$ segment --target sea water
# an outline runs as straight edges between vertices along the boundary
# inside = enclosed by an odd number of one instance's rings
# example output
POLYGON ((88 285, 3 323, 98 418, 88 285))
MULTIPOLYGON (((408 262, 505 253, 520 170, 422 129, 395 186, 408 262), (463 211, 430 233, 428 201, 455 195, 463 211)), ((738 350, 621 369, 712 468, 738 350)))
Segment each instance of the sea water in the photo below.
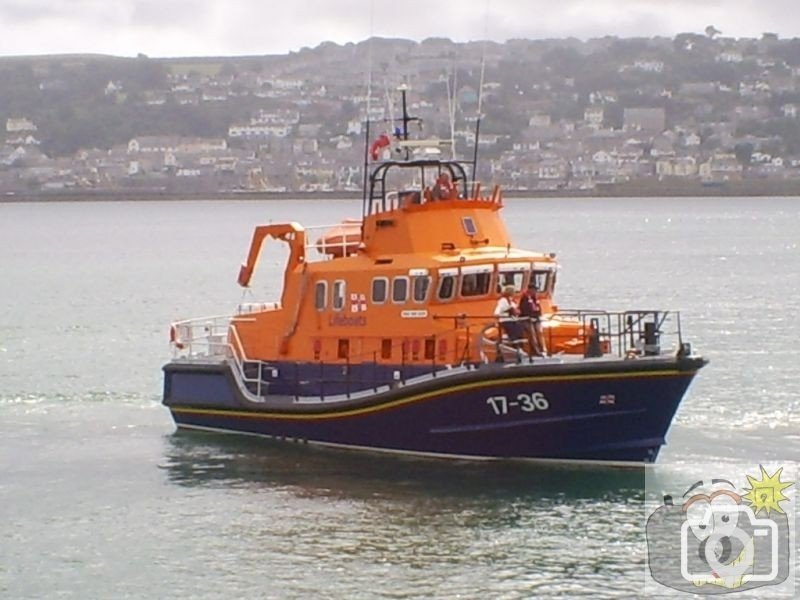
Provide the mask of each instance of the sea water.
MULTIPOLYGON (((0 203, 0 598, 324 598, 627 597, 644 595, 645 544, 642 471, 419 460, 327 450, 211 434, 176 434, 167 410, 160 405, 162 364, 169 359, 168 323, 183 318, 230 313, 240 301, 278 300, 285 249, 268 242, 250 293, 243 296, 235 281, 255 224, 296 220, 305 224, 331 224, 361 214, 359 201, 0 203)), ((659 465, 800 460, 800 362, 798 356, 800 297, 800 200, 791 198, 573 199, 508 200, 505 215, 515 245, 559 255, 557 302, 562 308, 668 308, 681 310, 684 337, 712 361, 696 379, 678 413, 659 460, 659 465)))

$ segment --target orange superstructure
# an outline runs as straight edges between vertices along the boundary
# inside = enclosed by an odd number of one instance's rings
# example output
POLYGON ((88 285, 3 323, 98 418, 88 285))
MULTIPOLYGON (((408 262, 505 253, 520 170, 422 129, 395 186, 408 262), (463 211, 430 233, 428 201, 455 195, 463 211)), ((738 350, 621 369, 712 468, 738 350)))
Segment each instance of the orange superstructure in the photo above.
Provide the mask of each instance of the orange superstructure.
MULTIPOLYGON (((280 308, 241 316, 233 321, 247 358, 262 360, 321 361, 328 363, 357 363, 366 361, 459 363, 465 360, 479 360, 481 353, 495 352, 485 330, 494 326, 493 313, 500 287, 509 283, 521 292, 532 278, 537 282, 538 298, 546 316, 556 312, 552 299, 557 265, 552 255, 514 249, 500 214, 504 202, 497 188, 490 195, 441 200, 432 200, 421 190, 405 190, 370 203, 363 223, 346 222, 311 240, 303 227, 295 223, 257 227, 246 262, 241 268, 239 283, 246 286, 257 262, 263 240, 269 236, 285 241, 290 247, 280 308)), ((552 351, 583 351, 583 345, 575 343, 579 328, 573 323, 552 320, 545 323, 552 351)), ((455 168, 453 163, 435 161, 404 162, 401 167, 430 171, 428 175, 455 168)))

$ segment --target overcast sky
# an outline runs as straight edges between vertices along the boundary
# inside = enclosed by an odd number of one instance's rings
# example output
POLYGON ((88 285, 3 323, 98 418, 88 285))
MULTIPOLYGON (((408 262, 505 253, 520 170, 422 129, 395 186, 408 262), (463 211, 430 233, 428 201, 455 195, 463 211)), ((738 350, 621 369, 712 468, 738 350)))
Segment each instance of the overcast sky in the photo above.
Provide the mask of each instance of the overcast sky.
POLYGON ((777 33, 783 38, 800 37, 800 13, 798 0, 383 0, 0 0, 0 56, 63 53, 101 53, 129 57, 141 52, 153 57, 264 54, 279 54, 328 41, 340 43, 363 40, 373 35, 421 40, 427 37, 448 37, 459 42, 486 38, 501 41, 511 38, 634 36, 673 35, 683 32, 702 32, 707 25, 714 25, 726 35, 737 37, 758 37, 765 31, 777 33))

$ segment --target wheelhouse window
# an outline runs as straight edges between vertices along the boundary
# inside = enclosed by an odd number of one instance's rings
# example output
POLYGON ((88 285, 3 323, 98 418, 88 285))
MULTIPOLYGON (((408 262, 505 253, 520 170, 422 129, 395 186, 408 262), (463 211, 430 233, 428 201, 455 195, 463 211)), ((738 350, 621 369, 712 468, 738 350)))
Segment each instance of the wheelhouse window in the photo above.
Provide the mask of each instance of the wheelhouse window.
POLYGON ((460 295, 463 297, 471 297, 482 296, 488 294, 490 288, 492 273, 492 266, 488 265, 463 267, 461 271, 461 282, 460 295))
POLYGON ((332 308, 337 311, 339 311, 343 309, 345 303, 346 289, 346 282, 343 280, 336 280, 333 285, 333 289, 332 308))
POLYGON ((556 272, 556 265, 553 263, 533 263, 532 266, 531 282, 538 293, 542 293, 551 292, 554 285, 556 272))
POLYGON ((531 282, 536 292, 540 293, 544 293, 548 288, 548 280, 551 273, 544 271, 533 271, 531 278, 531 282))
POLYGON ((413 300, 418 303, 422 303, 427 300, 428 292, 430 286, 431 278, 428 276, 418 276, 413 278, 412 290, 413 296, 413 300))
POLYGON ((326 281, 318 281, 315 286, 315 306, 316 310, 320 311, 324 310, 327 306, 327 285, 328 285, 326 281))
POLYGON ((528 273, 530 270, 530 265, 526 263, 507 263, 498 265, 498 275, 496 288, 496 292, 499 293, 507 286, 513 286, 517 293, 521 292, 525 284, 528 273))
POLYGON ((372 303, 381 304, 385 302, 387 298, 388 284, 388 279, 384 277, 377 278, 374 278, 372 282, 372 303))
POLYGON ((395 303, 406 303, 408 296, 409 279, 403 275, 402 277, 394 277, 392 284, 392 301, 395 303))
POLYGON ((458 277, 458 269, 440 269, 439 274, 438 299, 444 301, 450 300, 455 295, 458 277))
POLYGON ((477 235, 477 228, 475 223, 472 217, 462 217, 462 225, 466 234, 471 237, 477 235))

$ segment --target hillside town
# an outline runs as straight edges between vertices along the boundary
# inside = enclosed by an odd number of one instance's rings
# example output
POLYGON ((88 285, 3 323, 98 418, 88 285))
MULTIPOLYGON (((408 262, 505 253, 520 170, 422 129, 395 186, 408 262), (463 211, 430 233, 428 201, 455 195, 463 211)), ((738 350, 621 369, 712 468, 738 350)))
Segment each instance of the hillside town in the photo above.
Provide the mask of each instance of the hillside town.
POLYGON ((366 146, 383 133, 393 131, 400 113, 398 85, 409 85, 409 112, 421 118, 422 137, 453 140, 456 157, 471 161, 480 117, 478 176, 522 193, 593 194, 626 187, 644 193, 749 189, 800 191, 800 40, 783 40, 769 32, 757 39, 728 39, 711 27, 703 33, 678 35, 674 38, 531 40, 459 43, 440 38, 419 42, 378 38, 344 46, 329 43, 280 56, 186 59, 115 58, 98 56, 22 57, 0 60, 0 194, 5 197, 53 195, 343 193, 357 196, 362 186, 366 146))

